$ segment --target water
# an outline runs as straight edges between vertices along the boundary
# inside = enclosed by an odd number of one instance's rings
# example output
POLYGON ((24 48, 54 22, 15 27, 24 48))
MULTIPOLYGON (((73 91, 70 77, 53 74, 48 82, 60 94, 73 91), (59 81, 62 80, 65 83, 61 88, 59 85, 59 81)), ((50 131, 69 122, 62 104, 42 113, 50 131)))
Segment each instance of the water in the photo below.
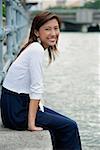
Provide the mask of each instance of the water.
POLYGON ((59 46, 60 52, 58 57, 56 57, 56 61, 51 65, 45 69, 45 74, 44 78, 45 82, 45 92, 44 97, 46 105, 60 112, 77 121, 79 127, 82 143, 83 150, 100 150, 100 105, 99 84, 100 75, 99 66, 99 58, 100 44, 99 46, 100 41, 100 37, 99 33, 61 33, 61 35, 59 41, 59 46))

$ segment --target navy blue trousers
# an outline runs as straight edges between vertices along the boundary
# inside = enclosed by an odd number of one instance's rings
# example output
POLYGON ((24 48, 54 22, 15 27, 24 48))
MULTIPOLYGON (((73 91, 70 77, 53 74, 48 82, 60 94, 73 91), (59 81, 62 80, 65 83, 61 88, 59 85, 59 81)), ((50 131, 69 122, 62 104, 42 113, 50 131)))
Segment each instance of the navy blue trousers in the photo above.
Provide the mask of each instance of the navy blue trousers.
MULTIPOLYGON (((43 127, 44 130, 49 130, 51 137, 53 148, 53 150, 82 150, 81 145, 81 143, 78 128, 76 122, 67 117, 52 110, 46 107, 44 107, 44 110, 46 111, 43 112, 39 110, 37 111, 36 120, 36 125, 42 127, 43 127)), ((4 88, 2 89, 1 100, 1 115, 3 123, 5 127, 10 128, 16 130, 25 130, 27 129, 28 119, 28 113, 29 99, 29 95, 27 94, 18 94, 4 88)))

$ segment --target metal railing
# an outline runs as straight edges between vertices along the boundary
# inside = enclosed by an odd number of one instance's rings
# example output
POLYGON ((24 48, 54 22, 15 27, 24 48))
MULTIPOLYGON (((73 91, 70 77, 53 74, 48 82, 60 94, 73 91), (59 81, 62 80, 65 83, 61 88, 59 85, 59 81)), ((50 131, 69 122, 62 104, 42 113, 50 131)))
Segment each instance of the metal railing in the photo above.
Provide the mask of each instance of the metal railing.
POLYGON ((14 59, 16 55, 20 49, 21 46, 24 41, 27 37, 28 31, 29 25, 28 27, 29 19, 28 12, 25 10, 20 0, 6 0, 5 3, 6 17, 3 16, 2 10, 3 0, 0 0, 0 84, 1 84, 9 66, 14 59))

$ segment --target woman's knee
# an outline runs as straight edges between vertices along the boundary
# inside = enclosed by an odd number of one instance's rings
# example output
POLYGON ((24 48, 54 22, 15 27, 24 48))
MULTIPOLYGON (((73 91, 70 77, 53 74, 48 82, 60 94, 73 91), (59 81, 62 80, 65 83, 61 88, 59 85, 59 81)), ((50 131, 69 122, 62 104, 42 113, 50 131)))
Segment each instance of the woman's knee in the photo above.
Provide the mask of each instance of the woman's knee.
POLYGON ((65 124, 66 128, 67 128, 71 129, 69 130, 78 129, 78 125, 77 125, 76 121, 73 120, 69 118, 66 118, 65 120, 65 124))

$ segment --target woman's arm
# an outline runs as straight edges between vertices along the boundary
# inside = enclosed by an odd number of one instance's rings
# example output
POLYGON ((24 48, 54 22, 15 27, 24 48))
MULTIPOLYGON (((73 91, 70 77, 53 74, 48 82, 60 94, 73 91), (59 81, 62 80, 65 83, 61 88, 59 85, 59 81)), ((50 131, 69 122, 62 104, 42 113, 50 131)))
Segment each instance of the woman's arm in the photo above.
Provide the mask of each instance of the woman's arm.
POLYGON ((28 130, 33 131, 40 131, 44 129, 40 127, 36 127, 35 124, 36 115, 38 108, 40 100, 30 100, 29 107, 28 121, 28 130))
POLYGON ((28 129, 32 131, 39 131, 44 129, 35 126, 35 123, 36 115, 39 105, 40 99, 42 99, 43 87, 43 69, 42 69, 44 54, 44 50, 42 46, 38 43, 37 43, 30 45, 32 46, 29 51, 30 52, 29 63, 29 67, 30 83, 30 90, 29 94, 30 100, 29 108, 28 123, 28 129))

